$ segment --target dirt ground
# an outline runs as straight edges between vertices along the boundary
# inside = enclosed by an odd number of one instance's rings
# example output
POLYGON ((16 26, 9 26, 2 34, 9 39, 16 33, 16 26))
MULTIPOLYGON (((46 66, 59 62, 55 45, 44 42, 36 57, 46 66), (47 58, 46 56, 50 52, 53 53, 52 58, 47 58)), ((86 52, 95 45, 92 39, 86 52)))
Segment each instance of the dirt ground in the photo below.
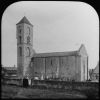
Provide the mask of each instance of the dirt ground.
POLYGON ((76 98, 74 99, 79 98, 87 98, 87 96, 83 94, 76 91, 71 91, 73 90, 69 91, 68 90, 64 91, 63 90, 61 91, 60 89, 60 91, 52 89, 45 89, 31 88, 30 87, 26 88, 16 86, 6 85, 2 85, 2 93, 1 94, 2 98, 34 98, 32 99, 37 98, 58 98, 56 99, 63 98, 76 98))

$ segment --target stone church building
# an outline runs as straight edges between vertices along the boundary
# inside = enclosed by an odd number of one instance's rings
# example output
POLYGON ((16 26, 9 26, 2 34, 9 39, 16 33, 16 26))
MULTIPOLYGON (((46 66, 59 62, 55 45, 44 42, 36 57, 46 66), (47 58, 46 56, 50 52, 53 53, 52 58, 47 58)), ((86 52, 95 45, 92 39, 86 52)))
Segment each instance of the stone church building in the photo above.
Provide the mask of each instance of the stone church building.
POLYGON ((44 53, 35 53, 33 45, 33 26, 28 20, 25 16, 16 24, 16 28, 17 48, 17 62, 18 74, 19 78, 37 79, 43 80, 46 79, 58 79, 56 78, 66 81, 70 80, 79 81, 86 81, 88 78, 88 56, 84 45, 82 44, 79 49, 75 51, 66 52, 62 52, 44 53))

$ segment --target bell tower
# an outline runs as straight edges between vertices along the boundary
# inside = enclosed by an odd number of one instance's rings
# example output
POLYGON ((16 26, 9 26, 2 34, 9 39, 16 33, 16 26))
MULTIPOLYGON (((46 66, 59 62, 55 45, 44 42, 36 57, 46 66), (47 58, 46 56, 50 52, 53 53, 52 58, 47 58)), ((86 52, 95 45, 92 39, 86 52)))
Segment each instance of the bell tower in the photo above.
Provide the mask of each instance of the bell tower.
POLYGON ((28 20, 25 16, 16 24, 16 31, 17 45, 17 61, 18 75, 20 78, 23 78, 28 76, 28 70, 31 58, 33 54, 33 26, 28 20))

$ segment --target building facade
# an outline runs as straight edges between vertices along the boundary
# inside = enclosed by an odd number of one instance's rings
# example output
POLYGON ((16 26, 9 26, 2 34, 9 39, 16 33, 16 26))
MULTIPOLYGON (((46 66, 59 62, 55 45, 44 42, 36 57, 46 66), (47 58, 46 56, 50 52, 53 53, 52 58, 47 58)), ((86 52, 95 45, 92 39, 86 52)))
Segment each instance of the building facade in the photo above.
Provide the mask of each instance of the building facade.
POLYGON ((5 79, 9 78, 10 79, 18 78, 17 77, 17 68, 15 67, 2 67, 2 74, 5 79))
POLYGON ((34 56, 32 58, 30 68, 31 68, 30 73, 32 74, 30 74, 32 78, 35 77, 33 78, 37 77, 39 79, 45 79, 45 78, 47 79, 58 78, 65 81, 84 81, 88 80, 88 58, 84 45, 81 45, 80 49, 76 51, 68 52, 63 52, 47 53, 42 53, 34 54, 34 56))
POLYGON ((93 82, 99 82, 99 61, 97 65, 94 69, 90 70, 90 80, 93 82))
POLYGON ((44 53, 35 53, 32 47, 33 47, 33 25, 28 21, 26 17, 23 17, 23 18, 20 22, 16 24, 17 26, 17 59, 18 73, 19 77, 27 77, 31 79, 42 79, 40 80, 49 79, 53 79, 58 78, 65 81, 73 80, 76 81, 84 81, 88 80, 88 56, 84 45, 82 44, 80 48, 79 49, 75 51, 66 52, 62 52, 44 53), (27 38, 30 37, 29 39, 27 38))

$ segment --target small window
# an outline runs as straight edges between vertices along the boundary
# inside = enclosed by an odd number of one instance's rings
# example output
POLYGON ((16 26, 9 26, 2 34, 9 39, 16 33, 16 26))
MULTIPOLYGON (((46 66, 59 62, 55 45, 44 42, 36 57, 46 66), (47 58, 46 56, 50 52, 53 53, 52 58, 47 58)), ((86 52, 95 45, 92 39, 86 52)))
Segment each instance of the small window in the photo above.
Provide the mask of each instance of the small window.
POLYGON ((98 76, 96 74, 96 79, 98 79, 98 76))
POLYGON ((35 74, 38 74, 36 71, 35 74))
POLYGON ((53 64, 53 62, 51 58, 51 67, 53 64))
POLYGON ((20 34, 21 34, 22 31, 20 27, 18 30, 19 35, 20 34))
POLYGON ((21 29, 19 29, 19 33, 21 34, 21 29))
POLYGON ((19 41, 20 45, 22 41, 22 37, 20 36, 19 36, 19 41))
POLYGON ((30 27, 28 27, 28 33, 30 36, 30 27))
POLYGON ((30 37, 28 35, 27 40, 28 45, 30 42, 30 37))
POLYGON ((22 29, 21 31, 21 26, 18 26, 18 33, 22 34, 21 33, 22 29))
POLYGON ((19 55, 22 56, 22 47, 19 47, 19 55))
POLYGON ((27 47, 27 54, 28 52, 27 56, 30 56, 30 49, 31 48, 27 47))
POLYGON ((62 65, 64 62, 62 58, 62 60, 62 65))

